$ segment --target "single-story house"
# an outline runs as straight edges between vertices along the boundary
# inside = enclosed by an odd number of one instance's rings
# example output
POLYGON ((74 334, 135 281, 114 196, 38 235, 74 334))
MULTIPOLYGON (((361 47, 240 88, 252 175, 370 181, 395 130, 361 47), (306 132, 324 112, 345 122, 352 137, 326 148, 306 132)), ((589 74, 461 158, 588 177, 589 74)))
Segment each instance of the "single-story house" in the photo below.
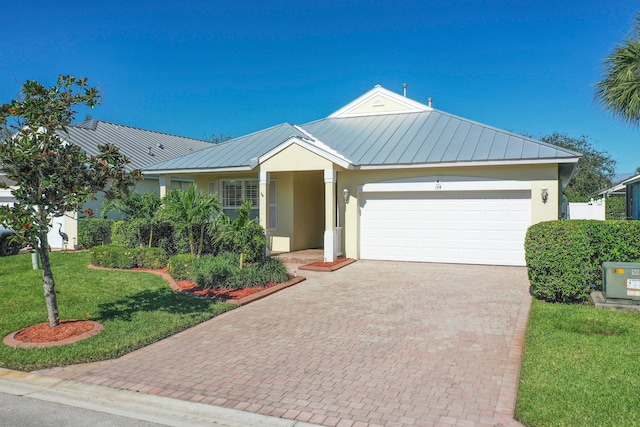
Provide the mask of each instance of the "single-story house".
POLYGON ((602 191, 600 194, 604 197, 626 197, 626 219, 640 220, 640 174, 633 174, 617 182, 611 187, 602 191))
POLYGON ((559 219, 562 192, 579 158, 579 153, 449 114, 390 91, 380 86, 375 87, 325 118, 300 125, 285 123, 143 168, 143 174, 160 176, 161 194, 166 193, 174 179, 192 178, 200 190, 219 195, 226 212, 232 212, 244 198, 251 200, 262 225, 268 230, 272 251, 286 252, 323 247, 325 260, 332 261, 339 255, 359 259, 507 265, 524 265, 524 239, 527 228, 536 222, 559 219))
MULTIPOLYGON (((98 146, 110 143, 119 147, 121 153, 128 157, 131 163, 126 166, 127 171, 142 169, 148 165, 204 149, 213 145, 206 141, 178 136, 97 120, 88 120, 67 127, 67 132, 60 130, 56 131, 62 140, 80 147, 89 155, 95 155, 99 154, 98 146)), ((52 219, 52 228, 48 235, 49 245, 56 250, 65 248, 59 231, 66 233, 69 239, 67 248, 72 249, 78 244, 77 235, 77 212, 71 212, 61 217, 52 219)), ((141 193, 149 191, 160 192, 159 177, 152 174, 146 174, 142 180, 136 182, 134 191, 141 193)), ((80 213, 89 208, 93 211, 96 216, 102 216, 101 208, 104 196, 99 194, 96 200, 90 200, 80 209, 80 213)), ((15 202, 10 189, 0 190, 0 205, 15 202)), ((171 189, 185 188, 194 180, 187 178, 182 179, 178 178, 172 181, 171 189)), ((110 217, 119 218, 119 214, 111 213, 110 217)), ((7 178, 0 174, 0 180, 7 178)))

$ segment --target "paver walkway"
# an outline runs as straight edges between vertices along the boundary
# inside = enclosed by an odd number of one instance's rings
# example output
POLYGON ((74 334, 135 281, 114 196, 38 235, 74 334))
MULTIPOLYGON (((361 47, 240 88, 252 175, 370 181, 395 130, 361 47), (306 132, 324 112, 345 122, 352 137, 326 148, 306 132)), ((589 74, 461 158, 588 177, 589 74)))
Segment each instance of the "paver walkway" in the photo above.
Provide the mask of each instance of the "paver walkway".
POLYGON ((49 370, 42 373, 90 383, 195 401, 329 426, 474 426, 519 425, 513 418, 522 346, 530 302, 525 268, 388 262, 360 261, 333 273, 304 272, 308 280, 278 293, 230 312, 116 360, 49 370))

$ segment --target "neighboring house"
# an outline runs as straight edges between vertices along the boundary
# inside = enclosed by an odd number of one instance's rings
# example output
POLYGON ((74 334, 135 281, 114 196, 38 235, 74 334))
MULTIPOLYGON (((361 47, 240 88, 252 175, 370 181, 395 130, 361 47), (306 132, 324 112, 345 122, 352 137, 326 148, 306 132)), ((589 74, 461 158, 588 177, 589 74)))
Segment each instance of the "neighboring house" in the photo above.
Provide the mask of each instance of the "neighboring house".
MULTIPOLYGON (((62 140, 80 147, 89 155, 99 155, 98 145, 112 144, 119 147, 121 153, 128 157, 131 163, 126 166, 127 171, 142 169, 151 164, 201 150, 212 145, 206 141, 172 135, 96 120, 89 120, 73 125, 67 127, 67 132, 61 130, 56 131, 62 140)), ((50 246, 55 249, 64 249, 63 241, 59 231, 66 233, 69 239, 66 248, 71 249, 78 245, 77 236, 77 221, 78 213, 68 213, 66 216, 53 218, 52 229, 48 235, 50 246)), ((152 174, 145 174, 142 180, 138 181, 135 186, 134 191, 141 193, 152 191, 160 192, 159 177, 152 174)), ((101 208, 103 200, 103 195, 98 195, 97 199, 88 201, 80 210, 92 209, 96 216, 102 216, 101 208)), ((193 180, 188 178, 182 179, 177 178, 172 181, 171 189, 186 188, 193 180)), ((0 204, 15 202, 9 190, 0 190, 0 204)), ((118 218, 118 214, 108 214, 112 217, 118 218)))
POLYGON ((640 174, 633 174, 617 182, 611 187, 606 189, 599 193, 602 197, 626 197, 626 215, 627 219, 640 220, 640 174))
MULTIPOLYGON (((67 127, 67 132, 60 130, 58 134, 62 140, 79 146, 89 155, 99 155, 98 145, 112 144, 118 147, 121 153, 125 155, 130 161, 126 168, 128 172, 137 169, 142 169, 151 164, 163 161, 211 147, 211 143, 204 141, 152 131, 96 120, 89 120, 67 127)), ((152 191, 159 191, 159 177, 148 173, 142 180, 137 182, 134 191, 141 193, 152 191)), ((95 201, 89 201, 82 209, 92 208, 95 215, 101 216, 102 197, 95 201)), ((172 184, 172 189, 185 188, 193 180, 187 179, 177 179, 172 184)))
POLYGON ((523 242, 527 228, 536 222, 558 219, 562 192, 581 154, 449 114, 377 86, 324 119, 297 126, 285 123, 193 153, 145 167, 143 173, 160 177, 162 195, 175 179, 193 178, 199 189, 219 194, 226 212, 232 212, 244 198, 252 200, 261 223, 269 232, 272 252, 284 252, 323 247, 326 261, 333 261, 339 255, 360 259, 511 265, 525 265, 523 242))

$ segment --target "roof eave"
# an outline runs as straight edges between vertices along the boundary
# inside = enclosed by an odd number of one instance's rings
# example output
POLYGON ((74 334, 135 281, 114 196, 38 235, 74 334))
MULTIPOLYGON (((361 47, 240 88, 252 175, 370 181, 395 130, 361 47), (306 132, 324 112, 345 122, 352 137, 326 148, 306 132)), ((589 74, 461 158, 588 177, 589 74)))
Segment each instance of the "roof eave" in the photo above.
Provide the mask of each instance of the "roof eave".
POLYGON ((569 158, 534 159, 502 160, 487 160, 465 161, 444 162, 434 163, 391 164, 363 165, 355 166, 355 169, 365 170, 388 169, 404 169, 427 168, 456 167, 483 166, 525 165, 538 164, 574 164, 578 161, 580 157, 573 157, 569 158))
POLYGON ((193 168, 171 169, 152 169, 142 170, 142 174, 157 175, 189 174, 202 173, 230 172, 243 172, 250 171, 255 168, 250 165, 246 166, 235 166, 231 167, 209 168, 193 168))

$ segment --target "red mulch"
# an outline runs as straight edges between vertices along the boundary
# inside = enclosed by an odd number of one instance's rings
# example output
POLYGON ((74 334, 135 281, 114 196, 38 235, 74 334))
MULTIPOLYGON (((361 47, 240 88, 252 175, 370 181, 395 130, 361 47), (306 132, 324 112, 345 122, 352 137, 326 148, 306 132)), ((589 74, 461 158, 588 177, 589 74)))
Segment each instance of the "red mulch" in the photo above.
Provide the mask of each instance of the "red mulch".
MULTIPOLYGON (((197 284, 191 281, 185 280, 180 281, 176 281, 177 287, 183 292, 202 297, 216 299, 223 301, 235 301, 256 293, 273 286, 275 284, 270 284, 264 287, 256 287, 240 289, 223 289, 219 290, 215 289, 204 289, 198 288, 197 284)), ((149 271, 159 271, 167 274, 167 267, 157 270, 145 268, 134 268, 134 270, 149 271)))
POLYGON ((201 289, 197 287, 197 284, 187 280, 175 281, 180 290, 197 296, 222 300, 222 301, 237 300, 261 291, 271 286, 271 285, 264 287, 256 287, 240 289, 223 289, 219 290, 215 289, 201 289))
POLYGON ((59 341, 74 337, 80 335, 93 329, 95 325, 93 321, 71 320, 62 320, 59 326, 51 328, 48 323, 37 324, 22 330, 15 334, 14 338, 19 341, 31 343, 41 343, 59 341))

